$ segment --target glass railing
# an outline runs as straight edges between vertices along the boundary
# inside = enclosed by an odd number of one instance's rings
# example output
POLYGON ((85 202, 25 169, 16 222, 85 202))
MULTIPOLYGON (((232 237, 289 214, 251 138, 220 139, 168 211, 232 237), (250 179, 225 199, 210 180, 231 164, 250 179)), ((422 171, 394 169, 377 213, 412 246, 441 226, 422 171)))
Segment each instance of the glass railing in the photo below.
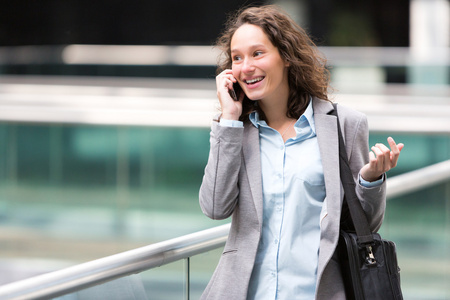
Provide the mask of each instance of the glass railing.
MULTIPOLYGON (((223 247, 229 230, 229 224, 214 228, 96 260, 0 287, 0 299, 47 299, 67 295, 63 299, 94 299, 174 299, 190 299, 192 293, 196 299, 204 286, 195 284, 191 275, 191 257, 223 247), (167 264, 167 270, 155 269, 157 273, 150 273, 151 269, 167 264), (134 273, 142 273, 137 277, 134 273), (181 261, 184 265, 180 266, 181 261)), ((398 242, 399 263, 402 268, 402 279, 405 299, 446 299, 449 291, 447 285, 450 276, 448 251, 450 244, 449 235, 444 232, 435 231, 435 223, 428 227, 429 231, 427 236, 411 231, 400 234, 389 224, 386 234, 398 242), (414 289, 414 274, 420 270, 419 265, 423 268, 421 272, 435 275, 432 287, 418 291, 414 289), (438 239, 433 244, 433 253, 424 252, 423 239, 438 239), (413 249, 414 242, 409 240, 410 246, 405 240, 415 238, 418 249, 413 249)), ((387 199, 410 194, 417 191, 443 183, 450 184, 450 160, 388 179, 387 199)), ((204 265, 206 257, 201 257, 198 265, 204 265)), ((207 260, 206 264, 210 266, 211 262, 207 260)))

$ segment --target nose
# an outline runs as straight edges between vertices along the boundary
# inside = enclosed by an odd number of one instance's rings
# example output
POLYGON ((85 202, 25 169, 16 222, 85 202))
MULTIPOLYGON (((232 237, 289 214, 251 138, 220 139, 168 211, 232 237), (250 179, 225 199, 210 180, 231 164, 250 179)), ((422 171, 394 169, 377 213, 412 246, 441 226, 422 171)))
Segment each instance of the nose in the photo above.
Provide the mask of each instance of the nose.
POLYGON ((241 69, 243 73, 250 73, 254 72, 255 68, 253 60, 250 58, 245 58, 243 62, 242 69, 241 69))

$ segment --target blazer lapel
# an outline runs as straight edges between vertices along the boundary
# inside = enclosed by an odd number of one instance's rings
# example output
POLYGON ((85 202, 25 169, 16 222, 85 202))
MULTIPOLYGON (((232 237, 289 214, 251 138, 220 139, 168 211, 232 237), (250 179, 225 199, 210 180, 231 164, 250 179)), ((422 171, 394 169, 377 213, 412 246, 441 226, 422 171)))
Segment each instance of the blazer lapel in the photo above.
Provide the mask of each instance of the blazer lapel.
MULTIPOLYGON (((331 103, 320 100, 313 101, 313 104, 315 125, 321 158, 324 171, 327 198, 334 196, 336 192, 339 192, 340 188, 339 165, 339 152, 338 143, 337 120, 335 116, 329 114, 334 109, 331 103)), ((337 201, 327 201, 327 211, 330 216, 336 211, 336 208, 340 209, 340 203, 333 203, 337 201)))
POLYGON ((313 103, 314 117, 317 136, 324 174, 326 193, 326 208, 327 216, 322 220, 321 227, 321 236, 318 271, 318 277, 319 279, 327 262, 331 257, 337 244, 342 201, 341 196, 341 187, 339 171, 339 152, 338 143, 337 120, 335 116, 328 114, 334 110, 333 106, 330 102, 314 98, 313 103))
POLYGON ((244 162, 249 183, 253 200, 257 214, 258 220, 261 227, 262 223, 263 203, 262 187, 261 168, 260 150, 259 135, 259 130, 250 122, 246 122, 244 126, 244 133, 243 150, 244 162))

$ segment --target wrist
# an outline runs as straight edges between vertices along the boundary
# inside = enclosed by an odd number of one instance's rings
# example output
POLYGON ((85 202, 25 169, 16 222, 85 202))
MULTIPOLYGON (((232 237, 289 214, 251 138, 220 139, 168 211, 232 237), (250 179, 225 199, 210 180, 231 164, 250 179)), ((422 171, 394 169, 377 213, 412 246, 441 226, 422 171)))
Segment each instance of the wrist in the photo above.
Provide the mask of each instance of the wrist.
POLYGON ((372 182, 377 181, 383 178, 383 174, 382 174, 378 176, 366 176, 362 174, 361 173, 361 178, 366 181, 368 182, 372 182))
POLYGON ((385 178, 384 174, 377 180, 373 181, 369 181, 371 182, 364 180, 360 173, 359 178, 359 184, 363 186, 364 187, 369 188, 379 186, 384 182, 385 178))
POLYGON ((228 113, 222 113, 221 119, 232 120, 238 121, 239 119, 239 115, 232 114, 228 113))

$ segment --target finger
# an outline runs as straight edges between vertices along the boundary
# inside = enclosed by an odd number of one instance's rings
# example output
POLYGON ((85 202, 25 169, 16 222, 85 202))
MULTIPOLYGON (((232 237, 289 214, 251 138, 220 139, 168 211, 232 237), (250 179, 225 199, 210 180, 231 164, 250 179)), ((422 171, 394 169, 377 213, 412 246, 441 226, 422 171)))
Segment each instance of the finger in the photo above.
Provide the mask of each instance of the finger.
POLYGON ((371 162, 372 169, 373 171, 378 173, 378 172, 382 171, 382 167, 384 164, 384 158, 383 153, 378 147, 374 146, 371 148, 373 155, 374 153, 375 161, 371 162))
POLYGON ((403 143, 402 145, 401 143, 397 145, 392 137, 388 137, 388 142, 391 148, 390 161, 390 167, 393 168, 397 165, 398 157, 399 159, 400 152, 403 147, 403 143))
POLYGON ((373 150, 376 149, 376 152, 374 151, 376 153, 378 162, 378 166, 377 170, 383 172, 387 172, 390 168, 390 149, 385 146, 384 144, 378 143, 373 147, 372 151, 373 150))
POLYGON ((374 152, 370 151, 372 152, 369 152, 369 165, 372 170, 376 170, 377 164, 377 159, 374 153, 374 152))
POLYGON ((230 69, 226 69, 222 71, 219 75, 221 75, 232 74, 232 70, 230 69))
POLYGON ((228 77, 230 76, 225 76, 219 79, 218 80, 218 84, 216 85, 222 90, 224 87, 225 89, 224 91, 229 89, 233 87, 233 82, 231 78, 228 77))
POLYGON ((231 69, 227 69, 226 71, 225 69, 225 75, 229 78, 234 82, 236 82, 236 81, 235 77, 234 77, 231 69))
POLYGON ((390 160, 390 154, 391 152, 389 148, 383 144, 382 143, 378 143, 374 146, 377 148, 381 151, 381 155, 383 156, 383 161, 386 162, 390 160))
POLYGON ((388 139, 387 140, 389 144, 392 151, 392 152, 397 153, 399 153, 399 150, 397 145, 392 137, 388 137, 388 139))
POLYGON ((233 82, 229 79, 222 79, 219 84, 218 82, 217 89, 217 95, 221 104, 222 110, 224 107, 223 105, 230 101, 232 101, 232 98, 229 92, 232 88, 233 86, 233 82))
POLYGON ((220 74, 216 76, 216 82, 218 83, 222 81, 222 80, 229 79, 234 82, 236 82, 236 78, 232 75, 232 71, 230 70, 225 70, 220 73, 220 74))

